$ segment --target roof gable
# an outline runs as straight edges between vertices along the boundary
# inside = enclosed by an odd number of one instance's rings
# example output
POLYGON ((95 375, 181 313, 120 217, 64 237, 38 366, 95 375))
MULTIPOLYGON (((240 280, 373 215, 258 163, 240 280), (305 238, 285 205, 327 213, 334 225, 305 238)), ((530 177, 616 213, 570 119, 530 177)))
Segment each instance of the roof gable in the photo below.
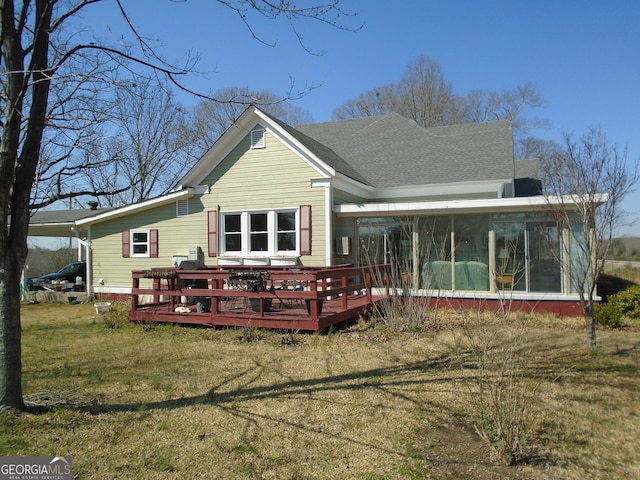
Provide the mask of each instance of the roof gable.
POLYGON ((249 107, 216 142, 183 178, 176 189, 198 185, 212 170, 216 168, 233 149, 258 124, 267 129, 269 133, 285 144, 304 161, 314 168, 321 177, 334 177, 338 172, 364 184, 365 180, 338 155, 325 145, 254 107, 249 107))
POLYGON ((295 128, 269 115, 255 107, 249 107, 185 176, 178 188, 198 185, 258 123, 264 127, 316 170, 323 179, 341 175, 369 189, 391 189, 401 187, 427 187, 433 185, 456 184, 468 182, 507 183, 514 180, 513 137, 511 127, 507 121, 475 123, 429 128, 425 128, 395 113, 379 116, 304 125, 295 128))

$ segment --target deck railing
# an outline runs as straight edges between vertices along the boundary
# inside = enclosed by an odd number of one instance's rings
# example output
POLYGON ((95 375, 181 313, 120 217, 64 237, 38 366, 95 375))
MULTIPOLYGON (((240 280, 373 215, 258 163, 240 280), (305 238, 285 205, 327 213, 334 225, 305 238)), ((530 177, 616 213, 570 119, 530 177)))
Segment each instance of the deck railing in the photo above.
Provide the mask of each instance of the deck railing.
POLYGON ((132 272, 132 318, 136 318, 135 312, 152 308, 172 314, 210 316, 212 325, 216 323, 215 318, 230 317, 231 306, 245 314, 263 318, 277 316, 271 305, 301 305, 301 314, 315 322, 319 319, 325 302, 330 300, 332 304, 337 306, 339 313, 347 312, 357 303, 353 300, 358 298, 358 305, 363 305, 363 295, 368 303, 372 302, 373 278, 386 269, 387 265, 361 267, 344 266, 316 268, 310 267, 265 267, 211 268, 192 270, 177 268, 157 268, 132 272))

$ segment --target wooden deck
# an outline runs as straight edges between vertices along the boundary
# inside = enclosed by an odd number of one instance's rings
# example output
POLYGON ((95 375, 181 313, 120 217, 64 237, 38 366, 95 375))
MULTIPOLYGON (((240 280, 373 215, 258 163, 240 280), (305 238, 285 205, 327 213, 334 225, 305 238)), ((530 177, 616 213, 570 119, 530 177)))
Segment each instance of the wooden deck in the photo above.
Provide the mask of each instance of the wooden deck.
POLYGON ((346 266, 327 268, 289 267, 251 267, 228 269, 221 268, 213 269, 186 270, 177 268, 165 268, 133 272, 132 303, 129 319, 135 322, 164 322, 208 326, 248 326, 288 330, 319 331, 357 317, 372 308, 375 302, 381 299, 372 295, 372 276, 387 266, 365 267, 346 266))

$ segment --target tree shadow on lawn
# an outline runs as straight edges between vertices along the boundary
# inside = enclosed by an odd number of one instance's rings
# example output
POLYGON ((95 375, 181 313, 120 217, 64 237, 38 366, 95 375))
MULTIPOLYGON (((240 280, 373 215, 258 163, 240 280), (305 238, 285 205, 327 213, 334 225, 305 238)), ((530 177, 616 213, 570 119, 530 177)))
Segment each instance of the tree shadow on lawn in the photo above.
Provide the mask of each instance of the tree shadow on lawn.
MULTIPOLYGON (((386 394, 395 396, 414 405, 415 409, 426 410, 424 400, 412 398, 394 389, 414 385, 418 387, 440 382, 461 380, 461 377, 444 376, 430 379, 416 378, 417 374, 429 370, 444 370, 449 372, 448 356, 444 355, 438 358, 397 366, 385 367, 339 375, 335 375, 319 378, 289 381, 267 385, 239 388, 227 391, 221 391, 223 386, 258 372, 265 367, 256 362, 255 368, 249 368, 235 376, 227 379, 211 388, 206 394, 152 402, 144 402, 125 404, 95 404, 79 407, 79 411, 98 415, 111 412, 135 412, 143 410, 169 410, 190 406, 205 405, 220 406, 226 403, 237 405, 241 402, 248 401, 308 396, 326 391, 349 390, 357 391, 366 388, 382 389, 386 394)), ((446 406, 433 403, 433 407, 446 408, 446 406)), ((253 377, 247 383, 254 381, 253 377)))
MULTIPOLYGON (((114 412, 134 412, 158 410, 169 410, 193 406, 210 405, 253 424, 262 421, 278 423, 310 435, 321 435, 377 451, 383 454, 394 455, 419 461, 415 464, 408 462, 411 468, 423 469, 444 479, 455 479, 470 475, 477 480, 487 480, 495 478, 516 479, 522 478, 520 469, 497 465, 491 461, 486 444, 481 440, 458 407, 444 402, 446 395, 459 396, 455 391, 445 392, 440 402, 433 399, 443 394, 443 383, 469 381, 469 376, 461 377, 459 371, 450 368, 450 355, 444 355, 433 359, 401 365, 311 379, 287 381, 273 384, 253 387, 245 386, 227 391, 220 391, 224 386, 237 381, 253 382, 263 367, 259 364, 221 382, 209 390, 206 394, 148 403, 114 404, 98 404, 79 407, 80 411, 96 415, 114 412), (430 421, 417 423, 414 428, 416 434, 421 440, 416 448, 413 442, 406 446, 406 451, 388 444, 371 442, 341 432, 325 430, 319 425, 290 420, 280 415, 257 412, 248 405, 243 407, 243 402, 278 399, 307 398, 318 400, 317 394, 332 391, 357 391, 363 389, 375 389, 398 400, 393 407, 394 402, 388 402, 389 406, 380 408, 403 408, 427 414, 430 421), (429 395, 429 385, 438 390, 434 395, 429 395)), ((523 459, 523 463, 536 467, 543 462, 536 457, 530 455, 523 459)), ((215 434, 203 431, 196 437, 202 441, 215 434)))

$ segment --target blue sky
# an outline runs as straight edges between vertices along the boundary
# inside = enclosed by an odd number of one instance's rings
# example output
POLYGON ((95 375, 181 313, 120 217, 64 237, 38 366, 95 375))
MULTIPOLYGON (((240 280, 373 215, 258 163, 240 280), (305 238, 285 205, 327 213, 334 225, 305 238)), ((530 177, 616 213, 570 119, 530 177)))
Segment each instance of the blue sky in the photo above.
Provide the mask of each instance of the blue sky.
MULTIPOLYGON (((445 77, 462 96, 472 89, 502 90, 531 80, 538 88, 547 104, 531 115, 549 120, 551 128, 538 134, 543 137, 558 138, 563 131, 581 134, 591 127, 601 127, 613 142, 628 147, 629 159, 637 159, 640 154, 640 0, 539 0, 535 1, 471 0, 344 0, 343 9, 359 13, 356 17, 342 20, 350 27, 363 26, 358 32, 340 30, 318 22, 306 21, 297 24, 308 47, 324 55, 311 55, 301 48, 285 21, 250 20, 258 35, 274 47, 255 41, 234 13, 211 0, 136 0, 124 2, 133 22, 145 36, 163 41, 164 46, 161 50, 169 60, 176 60, 189 51, 201 54, 198 69, 207 73, 206 77, 190 76, 183 81, 191 88, 204 93, 223 87, 240 86, 283 94, 293 79, 299 88, 313 84, 322 85, 295 103, 310 112, 315 121, 329 121, 334 108, 374 87, 398 80, 407 64, 425 54, 440 62, 445 77)), ((114 2, 108 1, 86 10, 85 17, 97 36, 130 37, 117 18, 114 2)), ((640 192, 634 192, 625 204, 626 209, 637 215, 640 192)), ((623 228, 620 233, 640 235, 640 223, 623 228)), ((184 104, 194 104, 197 100, 185 95, 180 97, 184 104)))

